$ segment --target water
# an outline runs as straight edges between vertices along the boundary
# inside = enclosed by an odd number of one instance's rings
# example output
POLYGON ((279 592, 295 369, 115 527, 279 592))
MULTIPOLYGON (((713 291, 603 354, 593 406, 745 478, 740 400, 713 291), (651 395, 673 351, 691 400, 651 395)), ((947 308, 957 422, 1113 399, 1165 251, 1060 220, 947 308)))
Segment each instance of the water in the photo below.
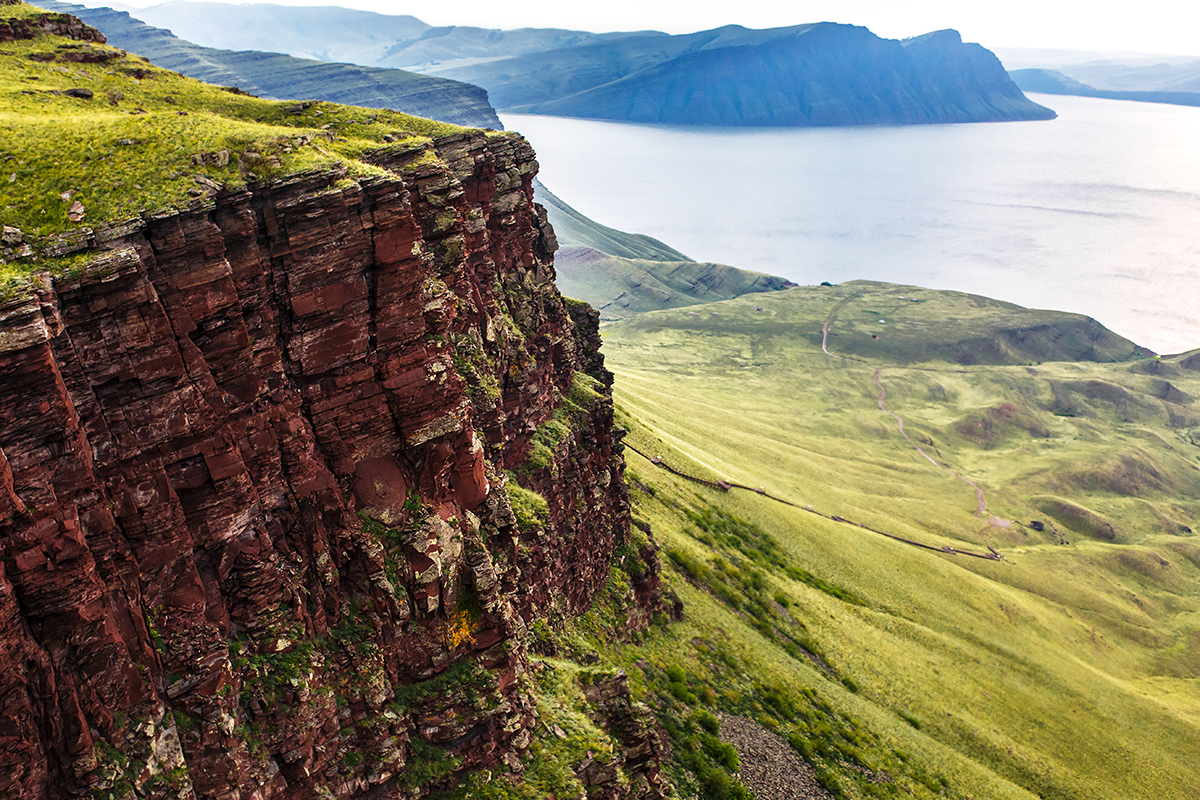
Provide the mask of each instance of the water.
POLYGON ((1200 347, 1200 109, 1073 97, 1034 96, 1061 115, 1051 122, 833 129, 711 129, 640 125, 504 114, 505 127, 525 133, 538 152, 543 182, 563 199, 602 224, 655 236, 692 257, 780 275, 804 284, 865 278, 972 292, 1029 306, 1085 313, 1142 345, 1166 354, 1200 347))

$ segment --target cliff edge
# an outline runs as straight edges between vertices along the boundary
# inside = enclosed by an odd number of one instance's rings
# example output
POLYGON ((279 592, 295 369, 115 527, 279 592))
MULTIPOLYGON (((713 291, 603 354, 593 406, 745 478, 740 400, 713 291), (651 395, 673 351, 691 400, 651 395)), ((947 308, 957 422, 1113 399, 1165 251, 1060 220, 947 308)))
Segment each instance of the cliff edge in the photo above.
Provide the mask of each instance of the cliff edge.
MULTIPOLYGON (((566 305, 554 285, 553 235, 533 200, 534 152, 515 134, 463 131, 363 150, 366 171, 336 161, 286 177, 223 185, 210 180, 185 206, 73 231, 39 249, 24 245, 16 255, 29 287, 0 304, 0 718, 0 795, 7 797, 415 797, 470 770, 502 762, 518 766, 537 721, 524 644, 532 621, 584 611, 609 577, 611 553, 628 535, 629 499, 593 310, 566 305)), ((643 783, 657 781, 657 759, 642 753, 643 783)), ((47 20, 27 11, 35 36, 47 20)))

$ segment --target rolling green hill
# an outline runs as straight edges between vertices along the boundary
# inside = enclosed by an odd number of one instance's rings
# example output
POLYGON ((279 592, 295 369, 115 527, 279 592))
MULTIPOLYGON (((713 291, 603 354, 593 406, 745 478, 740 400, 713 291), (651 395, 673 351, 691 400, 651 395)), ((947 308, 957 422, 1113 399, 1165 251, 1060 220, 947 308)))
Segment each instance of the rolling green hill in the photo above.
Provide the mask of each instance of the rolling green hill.
POLYGON ((602 320, 615 320, 634 314, 668 308, 679 308, 756 293, 777 291, 796 285, 784 279, 720 264, 689 261, 663 261, 623 258, 588 248, 565 247, 556 256, 557 283, 565 295, 588 302, 599 311, 602 320))
MULTIPOLYGON (((860 763, 888 772, 919 761, 946 797, 1187 798, 1200 783, 1200 541, 1200 362, 1195 353, 1158 360, 1081 316, 1032 311, 967 295, 857 281, 836 287, 805 287, 706 305, 637 315, 605 327, 605 348, 628 441, 636 507, 665 545, 689 610, 687 660, 706 664, 712 645, 797 688, 813 689, 872 733, 860 763), (726 491, 672 475, 640 454, 697 477, 763 489, 726 491)), ((832 780, 846 796, 871 796, 846 770, 832 780)), ((767 709, 762 713, 787 734, 809 726, 767 709)))
POLYGON ((578 212, 535 180, 535 199, 544 206, 561 247, 555 258, 557 282, 564 294, 589 303, 600 311, 602 319, 610 320, 645 311, 679 307, 735 297, 754 292, 773 291, 795 285, 785 279, 720 264, 696 262, 658 240, 643 234, 628 233, 604 226, 578 212))
POLYGON ((534 180, 535 200, 547 209, 548 216, 560 244, 567 247, 587 247, 613 256, 658 261, 690 261, 688 257, 658 240, 644 234, 628 233, 602 225, 579 212, 551 192, 540 181, 534 180))

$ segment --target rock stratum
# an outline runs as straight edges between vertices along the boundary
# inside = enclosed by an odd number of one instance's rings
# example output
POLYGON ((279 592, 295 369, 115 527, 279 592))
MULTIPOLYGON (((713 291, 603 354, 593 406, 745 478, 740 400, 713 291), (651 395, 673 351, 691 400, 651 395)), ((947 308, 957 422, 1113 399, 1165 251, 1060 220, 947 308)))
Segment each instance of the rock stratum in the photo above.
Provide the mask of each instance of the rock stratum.
MULTIPOLYGON (((77 236, 76 269, 0 306, 0 746, 0 796, 24 800, 77 797, 333 798, 417 796, 474 768, 519 762, 536 721, 524 643, 534 620, 584 611, 609 574, 611 553, 628 535, 629 499, 594 311, 564 302, 554 285, 553 234, 533 199, 534 153, 517 135, 467 132, 372 156, 380 172, 364 178, 331 168, 220 191, 188 206, 77 236)), ((619 729, 643 731, 628 762, 639 778, 584 774, 606 796, 651 792, 657 784, 657 738, 628 708, 619 729)), ((645 605, 657 602, 653 574, 636 593, 645 605)))

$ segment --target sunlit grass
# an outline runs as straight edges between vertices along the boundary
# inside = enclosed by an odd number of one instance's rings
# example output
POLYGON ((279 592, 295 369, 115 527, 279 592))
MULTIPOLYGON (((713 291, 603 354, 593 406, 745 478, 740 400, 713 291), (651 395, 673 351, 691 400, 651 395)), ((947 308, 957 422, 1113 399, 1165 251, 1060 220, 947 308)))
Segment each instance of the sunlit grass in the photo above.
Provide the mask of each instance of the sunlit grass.
MULTIPOLYGON (((635 447, 694 474, 759 486, 780 497, 929 544, 979 550, 992 545, 1008 559, 1000 562, 935 554, 745 492, 722 493, 671 477, 630 451, 631 470, 659 499, 641 499, 639 514, 677 497, 716 504, 772 534, 792 564, 865 600, 859 607, 775 573, 773 585, 837 670, 858 685, 855 715, 904 740, 919 739, 957 793, 977 798, 1030 793, 1047 798, 1187 798, 1200 782, 1200 543, 1191 532, 1200 520, 1200 373, 1178 367, 1180 361, 1050 362, 1038 357, 1080 343, 1078 320, 931 291, 877 316, 886 298, 916 293, 912 288, 859 282, 830 289, 807 288, 688 309, 643 315, 606 328, 605 349, 622 417, 635 447), (880 367, 890 409, 906 417, 906 431, 938 461, 984 486, 990 517, 976 518, 974 490, 927 462, 897 434, 894 420, 879 411, 872 375, 880 367), (861 290, 833 319, 829 349, 861 360, 831 358, 821 351, 821 325, 838 299, 861 290), (988 367, 960 363, 984 353, 1003 363, 988 367), (860 304, 886 323, 859 321, 860 304), (1024 339, 1003 332, 1034 328, 1024 339)), ((654 515, 656 537, 700 560, 712 549, 665 509, 654 515)), ((805 681, 813 672, 762 641, 751 660, 805 681)), ((1134 356, 1126 342, 1102 337, 1093 357, 1134 356)), ((716 618, 703 596, 692 625, 716 618)))
MULTIPOLYGON (((466 129, 394 112, 317 102, 267 101, 203 83, 153 66, 142 58, 111 47, 44 36, 0 45, 0 224, 20 229, 34 249, 52 236, 184 206, 206 193, 206 180, 232 189, 309 170, 339 169, 354 177, 384 173, 363 157, 382 149, 411 150, 429 138, 466 129), (87 90, 91 99, 65 95, 68 90, 87 90)), ((0 7, 0 17, 35 17, 44 12, 25 4, 0 7)), ((3 268, 9 277, 34 269, 33 260, 3 268)))

